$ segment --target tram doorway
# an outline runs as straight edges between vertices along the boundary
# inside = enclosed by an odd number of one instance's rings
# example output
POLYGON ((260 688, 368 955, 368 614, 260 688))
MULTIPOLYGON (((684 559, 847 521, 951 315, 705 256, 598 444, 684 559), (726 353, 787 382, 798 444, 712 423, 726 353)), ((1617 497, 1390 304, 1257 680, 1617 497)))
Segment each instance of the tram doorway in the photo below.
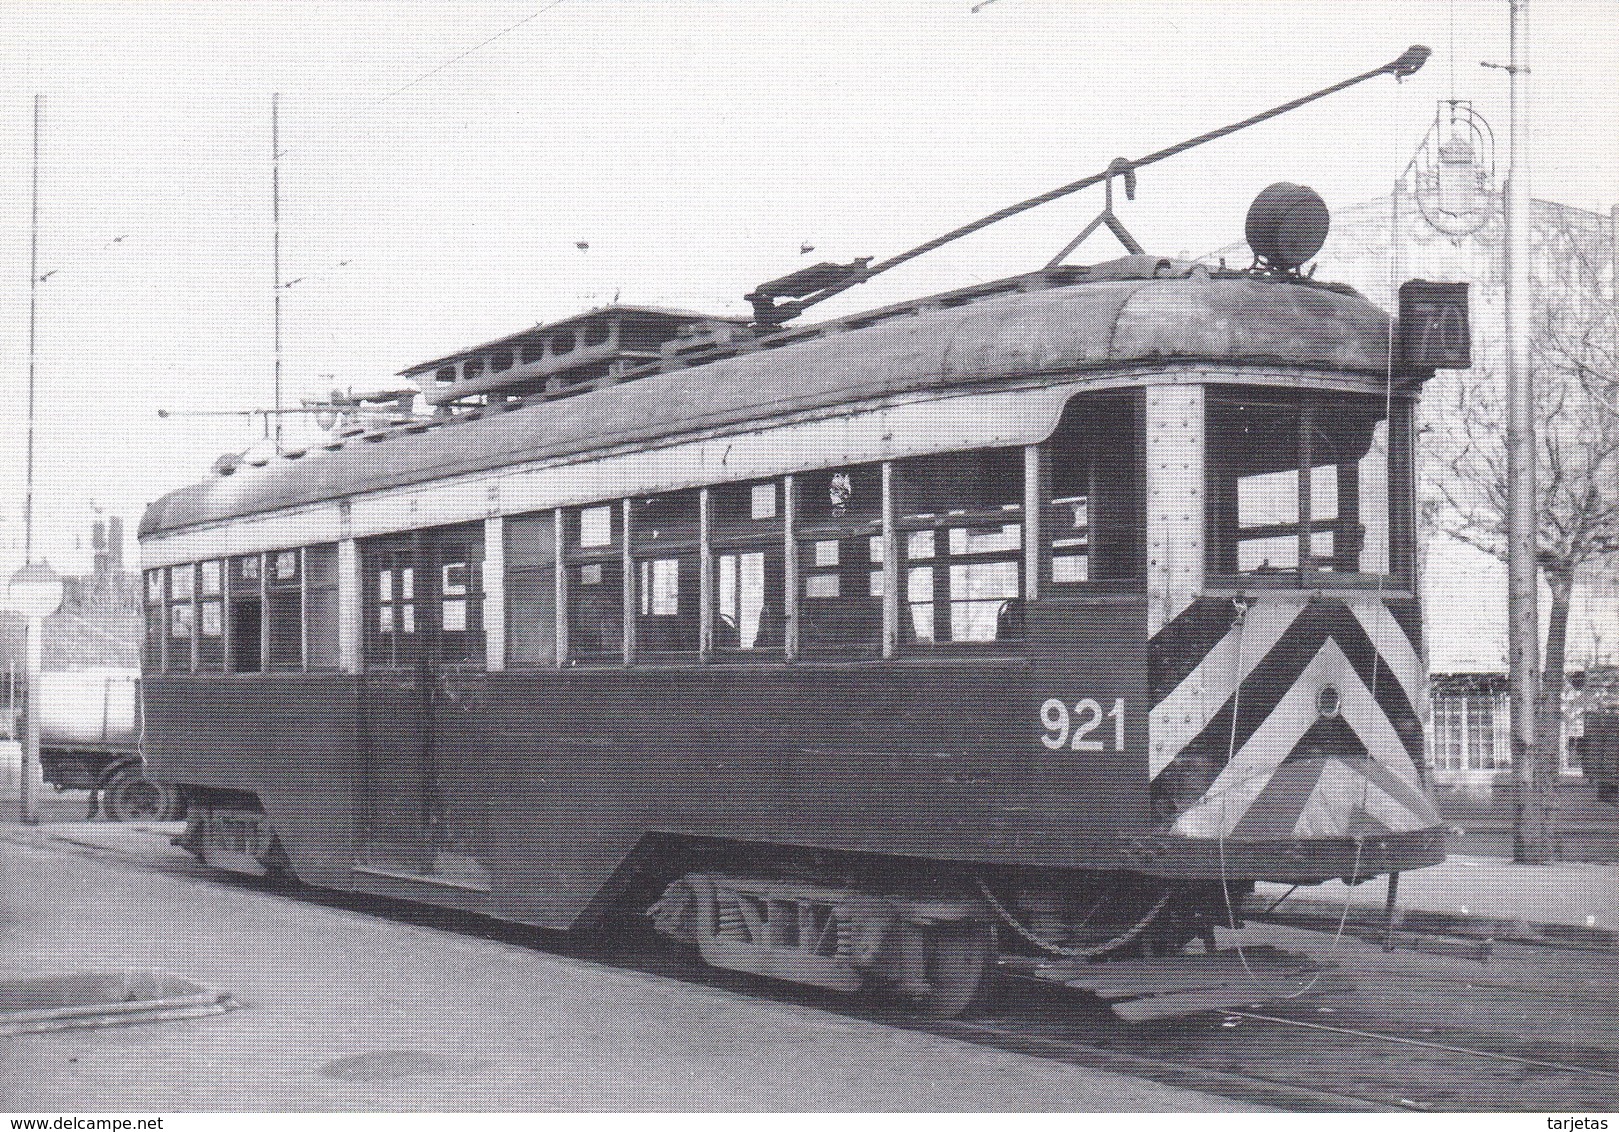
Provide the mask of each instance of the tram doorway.
POLYGON ((365 870, 478 889, 487 888, 487 876, 464 847, 476 842, 453 801, 453 785, 445 775, 446 722, 453 722, 453 674, 463 667, 481 667, 481 546, 481 527, 470 525, 366 541, 362 546, 365 665, 360 681, 360 767, 358 824, 365 870))

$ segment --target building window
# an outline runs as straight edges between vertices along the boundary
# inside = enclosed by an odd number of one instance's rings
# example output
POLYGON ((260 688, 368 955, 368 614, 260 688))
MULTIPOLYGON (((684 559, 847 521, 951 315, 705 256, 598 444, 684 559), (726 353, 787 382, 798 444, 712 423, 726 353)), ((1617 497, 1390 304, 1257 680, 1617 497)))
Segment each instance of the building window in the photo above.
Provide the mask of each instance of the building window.
POLYGON ((1437 771, 1494 771, 1507 769, 1511 766, 1510 750, 1498 737, 1498 724, 1504 722, 1507 708, 1503 697, 1490 690, 1462 690, 1436 693, 1432 705, 1432 763, 1437 771))
POLYGON ((920 644, 1005 641, 1022 638, 1023 484, 1023 450, 1010 448, 943 454, 899 462, 894 469, 895 510, 902 593, 900 632, 902 642, 920 644))
POLYGON ((801 590, 799 595, 800 647, 805 651, 874 656, 881 648, 883 587, 882 470, 879 463, 809 473, 796 477, 798 526, 795 534, 801 590))
POLYGON ((1404 509, 1404 428, 1397 430, 1399 453, 1392 453, 1384 398, 1374 396, 1232 389, 1209 391, 1206 424, 1209 566, 1213 575, 1275 580, 1287 584, 1323 584, 1323 575, 1387 575, 1404 570, 1409 524, 1398 514, 1391 525, 1391 508, 1404 509))

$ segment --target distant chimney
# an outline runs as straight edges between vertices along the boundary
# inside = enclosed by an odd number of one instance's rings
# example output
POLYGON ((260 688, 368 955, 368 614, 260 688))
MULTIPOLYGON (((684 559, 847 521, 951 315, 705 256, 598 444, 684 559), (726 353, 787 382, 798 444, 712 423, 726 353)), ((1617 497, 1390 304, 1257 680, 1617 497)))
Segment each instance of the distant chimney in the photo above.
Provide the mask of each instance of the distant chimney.
POLYGON ((105 520, 95 519, 92 526, 93 571, 97 577, 122 570, 122 547, 123 539, 122 518, 115 516, 105 520))

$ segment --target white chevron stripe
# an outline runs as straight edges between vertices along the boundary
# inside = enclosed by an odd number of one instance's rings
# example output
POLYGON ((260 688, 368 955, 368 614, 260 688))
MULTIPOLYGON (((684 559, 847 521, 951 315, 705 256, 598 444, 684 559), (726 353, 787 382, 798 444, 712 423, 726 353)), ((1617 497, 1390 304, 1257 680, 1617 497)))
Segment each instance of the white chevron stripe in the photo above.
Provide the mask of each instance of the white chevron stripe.
POLYGON ((1200 663, 1149 714, 1149 777, 1154 779, 1203 728, 1282 636, 1302 611, 1304 603, 1267 599, 1256 602, 1246 614, 1241 633, 1234 628, 1208 652, 1200 663), (1242 656, 1240 670, 1236 661, 1239 648, 1242 656))
POLYGON ((1227 837, 1278 767, 1318 718, 1317 695, 1322 686, 1332 684, 1340 693, 1340 712, 1375 760, 1420 794, 1424 792, 1418 773, 1393 727, 1334 639, 1328 638, 1271 712, 1221 772, 1202 799, 1178 817, 1173 828, 1184 836, 1227 837))
POLYGON ((1375 647, 1385 668, 1399 683, 1420 720, 1426 723, 1429 716, 1425 665, 1409 638, 1382 601, 1364 603, 1350 602, 1350 608, 1375 647))
POLYGON ((1293 830, 1293 836, 1307 838, 1345 837, 1349 835, 1351 819, 1356 808, 1360 808, 1394 832, 1407 832, 1424 828, 1428 823, 1424 816, 1417 814, 1346 764, 1333 759, 1323 770, 1321 777, 1301 812, 1293 830))

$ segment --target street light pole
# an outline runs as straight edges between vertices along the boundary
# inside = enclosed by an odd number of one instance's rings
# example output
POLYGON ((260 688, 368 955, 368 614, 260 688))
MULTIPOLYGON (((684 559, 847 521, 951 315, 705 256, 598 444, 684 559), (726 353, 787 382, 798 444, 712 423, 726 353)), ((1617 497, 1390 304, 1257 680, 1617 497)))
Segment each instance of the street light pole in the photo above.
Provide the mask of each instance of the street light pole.
POLYGON ((1541 765, 1536 740, 1536 720, 1540 688, 1537 546, 1538 520, 1534 402, 1530 361, 1530 199, 1528 147, 1527 62, 1525 15, 1528 0, 1510 0, 1510 83, 1509 166, 1505 196, 1505 295, 1507 407, 1508 543, 1508 638, 1513 762, 1517 787, 1514 856, 1521 863, 1546 863, 1551 857, 1546 768, 1541 765))

